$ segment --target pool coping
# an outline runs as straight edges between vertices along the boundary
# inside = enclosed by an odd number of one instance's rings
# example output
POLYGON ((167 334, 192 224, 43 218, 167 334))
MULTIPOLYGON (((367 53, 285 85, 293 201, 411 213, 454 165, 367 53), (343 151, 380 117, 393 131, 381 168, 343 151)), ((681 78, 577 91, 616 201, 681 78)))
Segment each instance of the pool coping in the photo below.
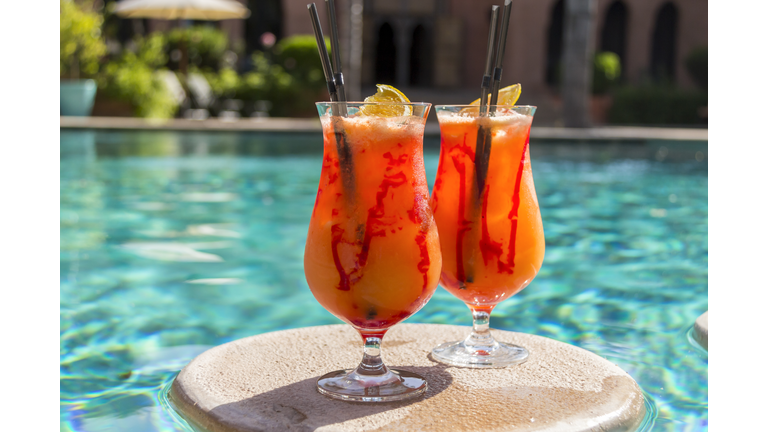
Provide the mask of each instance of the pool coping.
MULTIPOLYGON (((230 120, 224 120, 216 118, 202 120, 180 119, 158 120, 129 117, 82 117, 60 116, 60 129, 136 130, 191 131, 268 132, 320 132, 321 128, 319 119, 307 118, 261 118, 230 120)), ((605 126, 586 128, 573 128, 532 126, 531 137, 537 139, 572 141, 610 141, 614 142, 663 141, 685 141, 708 142, 708 128, 677 128, 626 126, 605 126)), ((439 136, 439 128, 437 122, 428 122, 424 133, 429 136, 439 136)))
POLYGON ((701 345, 704 349, 708 351, 708 310, 696 319, 693 328, 693 337, 695 341, 701 345))

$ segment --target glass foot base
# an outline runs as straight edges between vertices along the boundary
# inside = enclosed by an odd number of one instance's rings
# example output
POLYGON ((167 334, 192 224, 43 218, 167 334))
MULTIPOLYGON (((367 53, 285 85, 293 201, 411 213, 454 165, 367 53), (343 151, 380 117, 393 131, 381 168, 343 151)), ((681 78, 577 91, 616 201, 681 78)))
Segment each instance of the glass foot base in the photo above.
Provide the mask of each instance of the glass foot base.
POLYGON ((417 374, 403 370, 388 369, 387 373, 383 375, 371 376, 360 375, 354 370, 339 370, 324 375, 317 380, 317 389, 321 394, 335 399, 356 402, 388 402, 405 400, 417 397, 425 393, 428 386, 425 378, 417 374))
POLYGON ((454 366, 473 368, 499 368, 522 363, 528 359, 529 353, 525 348, 516 345, 500 342, 495 342, 492 346, 486 347, 468 347, 464 341, 443 343, 432 350, 432 354, 435 360, 454 366))

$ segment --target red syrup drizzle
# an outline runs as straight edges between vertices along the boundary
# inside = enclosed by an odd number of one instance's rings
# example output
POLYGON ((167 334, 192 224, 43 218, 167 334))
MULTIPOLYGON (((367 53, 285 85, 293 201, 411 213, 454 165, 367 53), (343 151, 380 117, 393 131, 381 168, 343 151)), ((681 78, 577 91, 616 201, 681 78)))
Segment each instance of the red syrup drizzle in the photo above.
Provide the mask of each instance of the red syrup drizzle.
POLYGON ((349 291, 351 287, 350 276, 344 269, 339 256, 338 249, 339 243, 343 242, 343 238, 345 230, 338 223, 331 226, 332 234, 332 254, 335 266, 340 278, 339 286, 337 288, 342 291, 349 291))
POLYGON ((514 274, 514 268, 515 247, 517 230, 518 216, 520 201, 520 190, 522 178, 526 157, 526 152, 528 144, 528 138, 526 138, 518 171, 516 175, 512 199, 512 207, 508 215, 511 222, 510 240, 508 262, 504 263, 501 258, 502 254, 502 243, 491 240, 488 227, 487 216, 487 209, 489 198, 490 185, 487 184, 482 207, 482 231, 480 243, 480 247, 484 262, 487 265, 489 259, 496 257, 497 263, 497 268, 499 273, 514 274))
POLYGON ((420 260, 417 264, 418 271, 422 274, 424 282, 422 288, 422 293, 426 290, 428 283, 428 273, 430 262, 429 252, 427 246, 427 234, 430 225, 429 221, 422 212, 423 204, 426 198, 418 193, 414 197, 414 205, 413 209, 408 211, 409 219, 415 224, 420 224, 420 230, 415 239, 416 243, 419 248, 420 260))
MULTIPOLYGON (((413 313, 408 311, 400 311, 393 314, 387 319, 366 320, 360 319, 350 319, 350 323, 357 328, 366 330, 366 334, 375 336, 382 335, 393 325, 409 317, 413 313), (380 331, 374 331, 376 329, 380 329, 380 331)), ((362 338, 365 339, 366 335, 362 338)))
POLYGON ((371 241, 374 236, 382 236, 386 233, 384 229, 374 230, 377 226, 381 224, 380 218, 384 216, 384 205, 383 200, 387 195, 390 188, 395 188, 403 185, 407 183, 407 178, 402 171, 389 177, 385 175, 376 195, 376 205, 368 210, 368 216, 367 218, 361 251, 358 255, 358 260, 357 267, 361 268, 366 265, 371 241))
POLYGON ((322 194, 323 189, 319 187, 316 196, 316 200, 313 209, 313 217, 319 204, 321 194, 322 194))
MULTIPOLYGON (((465 215, 466 185, 466 167, 465 163, 461 162, 462 154, 452 155, 452 161, 459 175, 459 200, 458 214, 459 220, 457 232, 456 254, 457 266, 457 278, 463 287, 465 280, 465 275, 463 255, 463 245, 465 233, 471 229, 471 221, 466 219, 465 215)), ((475 155, 474 151, 466 144, 467 135, 465 132, 463 145, 454 147, 462 152, 474 163, 475 155)))
POLYGON ((509 215, 509 219, 511 220, 511 226, 508 265, 510 274, 512 273, 514 266, 515 248, 518 219, 519 221, 518 214, 520 203, 520 191, 522 176, 524 170, 526 158, 526 154, 529 143, 529 138, 530 132, 529 130, 522 152, 519 169, 516 176, 514 193, 512 199, 512 208, 509 215))
MULTIPOLYGON (((444 162, 446 151, 441 150, 440 155, 440 159, 438 165, 438 169, 431 197, 431 206, 433 213, 437 213, 438 203, 438 194, 442 187, 443 180, 442 177, 445 167, 444 162)), ((444 140, 441 136, 441 144, 440 142, 441 149, 445 149, 444 140)))
MULTIPOLYGON (((351 288, 351 281, 350 277, 351 273, 347 273, 344 269, 339 253, 338 248, 340 243, 346 243, 343 238, 345 231, 340 224, 334 224, 331 228, 332 236, 331 243, 331 247, 334 263, 340 278, 338 289, 342 291, 349 291, 351 288)), ((323 170, 328 172, 328 181, 327 185, 330 186, 338 180, 339 176, 339 161, 327 157, 324 159, 323 170)), ((338 216, 340 210, 336 209, 332 209, 332 216, 338 216)), ((318 200, 314 206, 318 205, 321 188, 318 192, 318 200)), ((337 192, 337 201, 342 194, 337 192)))
POLYGON ((484 265, 488 265, 489 260, 494 257, 498 260, 499 272, 502 272, 502 264, 501 260, 502 250, 502 243, 491 240, 488 225, 487 209, 490 193, 491 184, 487 182, 482 204, 481 215, 481 222, 482 226, 481 231, 481 239, 479 245, 480 250, 482 254, 484 265))
MULTIPOLYGON (((442 186, 442 179, 438 177, 435 182, 433 190, 433 193, 431 197, 431 206, 434 214, 435 213, 437 212, 438 204, 438 194, 442 186)), ((438 169, 438 174, 439 172, 439 167, 438 169)))
POLYGON ((420 256, 420 260, 417 265, 418 270, 422 273, 423 279, 422 293, 427 289, 428 281, 428 272, 430 263, 430 259, 428 250, 427 245, 426 232, 420 231, 416 236, 416 242, 419 248, 420 256))
MULTIPOLYGON (((395 188, 407 184, 407 176, 401 171, 393 175, 385 175, 376 195, 376 205, 368 210, 367 218, 360 252, 357 256, 355 267, 350 273, 346 272, 341 262, 338 250, 339 244, 345 242, 343 239, 345 231, 340 224, 333 224, 332 229, 332 236, 331 247, 335 266, 340 278, 338 289, 346 292, 351 289, 353 275, 366 265, 372 239, 377 236, 382 236, 386 235, 386 229, 379 227, 383 224, 380 219, 384 216, 384 199, 389 192, 390 188, 395 188)), ((403 154, 396 158, 388 151, 383 155, 388 161, 388 171, 394 166, 404 165, 408 160, 408 154, 403 154)), ((329 175, 329 184, 332 178, 334 182, 338 177, 338 173, 333 173, 329 175)), ((338 168, 338 163, 333 164, 338 168)))
MULTIPOLYGON (((327 185, 334 183, 339 176, 338 172, 331 171, 332 166, 334 166, 332 159, 327 155, 323 160, 322 172, 329 172, 327 185)), ((323 191, 323 187, 318 187, 315 203, 313 209, 313 216, 319 204, 320 198, 323 191)), ((338 168, 338 163, 334 165, 338 168)))
POLYGON ((369 320, 355 319, 351 319, 350 322, 355 326, 367 329, 387 328, 391 327, 394 323, 398 322, 410 316, 412 314, 407 311, 400 311, 395 313, 388 319, 369 320))
POLYGON ((465 278, 463 260, 463 239, 464 235, 469 229, 469 221, 465 219, 464 215, 465 211, 465 197, 466 193, 465 186, 465 165, 457 160, 458 158, 454 156, 453 159, 454 164, 459 174, 460 180, 458 215, 460 219, 458 224, 456 248, 457 272, 457 279, 462 282, 463 282, 465 278))
POLYGON ((396 158, 389 152, 386 153, 382 156, 389 161, 387 165, 390 167, 398 166, 402 165, 408 161, 408 154, 403 154, 396 158))
MULTIPOLYGON (((399 187, 407 183, 407 177, 403 171, 393 175, 385 176, 376 195, 376 205, 369 209, 360 253, 358 254, 355 269, 348 273, 344 269, 338 251, 339 244, 344 243, 351 244, 344 240, 344 230, 339 223, 332 225, 332 254, 335 266, 340 278, 338 289, 344 291, 349 291, 354 281, 356 273, 366 264, 371 242, 373 237, 385 235, 386 228, 379 229, 382 224, 381 219, 384 215, 384 201, 391 188, 399 187)), ((408 211, 409 219, 415 223, 420 224, 420 231, 415 238, 420 254, 420 260, 416 265, 423 277, 422 293, 426 290, 428 282, 427 272, 429 268, 430 260, 426 237, 429 227, 424 218, 421 208, 426 197, 416 194, 414 198, 414 207, 408 211)), ((367 330, 366 335, 377 335, 382 336, 386 330, 394 324, 410 316, 413 312, 405 311, 399 311, 385 319, 354 319, 350 321, 356 327, 367 330), (381 329, 377 331, 370 332, 374 329, 381 329)), ((388 171, 394 166, 399 166, 407 163, 409 158, 407 153, 396 158, 389 152, 383 155, 388 161, 388 171)), ((338 215, 339 211, 335 209, 331 211, 334 216, 338 215)))
MULTIPOLYGON (((335 171, 329 174, 329 179, 328 183, 329 185, 335 183, 335 182, 339 177, 339 173, 335 171)), ((338 162, 334 164, 337 169, 338 167, 338 162)))

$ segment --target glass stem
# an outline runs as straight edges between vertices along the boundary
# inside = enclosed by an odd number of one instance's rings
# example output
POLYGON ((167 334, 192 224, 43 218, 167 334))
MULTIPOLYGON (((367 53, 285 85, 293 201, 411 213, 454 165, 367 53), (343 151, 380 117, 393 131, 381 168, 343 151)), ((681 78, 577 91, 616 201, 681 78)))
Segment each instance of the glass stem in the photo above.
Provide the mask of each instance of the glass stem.
POLYGON ((381 346, 382 338, 380 337, 370 336, 365 338, 364 347, 364 353, 362 361, 357 368, 356 372, 361 375, 373 376, 374 375, 383 375, 388 372, 388 368, 383 363, 381 356, 381 346))
POLYGON ((473 329, 470 335, 464 341, 465 346, 471 349, 488 351, 498 345, 497 343, 491 335, 489 322, 490 320, 490 313, 485 311, 472 310, 473 320, 473 329))

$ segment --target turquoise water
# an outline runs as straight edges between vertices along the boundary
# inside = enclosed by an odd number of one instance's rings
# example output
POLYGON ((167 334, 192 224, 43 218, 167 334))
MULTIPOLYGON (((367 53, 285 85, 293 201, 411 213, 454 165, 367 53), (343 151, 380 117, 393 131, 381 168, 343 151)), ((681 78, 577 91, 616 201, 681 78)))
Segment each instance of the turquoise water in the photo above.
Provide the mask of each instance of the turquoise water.
MULTIPOLYGON (((320 138, 313 135, 283 136, 238 134, 87 132, 61 131, 61 417, 62 431, 185 431, 184 426, 160 406, 159 391, 193 357, 212 346, 251 335, 289 328, 340 323, 316 302, 307 288, 302 269, 303 246, 321 168, 320 138)), ((548 244, 543 267, 529 287, 495 309, 490 323, 494 328, 538 334, 585 348, 621 366, 640 384, 656 411, 653 431, 707 431, 708 411, 707 352, 689 342, 687 333, 697 316, 707 310, 708 241, 707 160, 633 145, 617 151, 615 146, 582 144, 576 153, 566 146, 534 141, 531 147, 533 172, 548 244)), ((430 302, 407 322, 472 324, 467 307, 440 288, 430 302)), ((434 139, 429 139, 425 153, 427 179, 434 181, 438 151, 434 139)))

